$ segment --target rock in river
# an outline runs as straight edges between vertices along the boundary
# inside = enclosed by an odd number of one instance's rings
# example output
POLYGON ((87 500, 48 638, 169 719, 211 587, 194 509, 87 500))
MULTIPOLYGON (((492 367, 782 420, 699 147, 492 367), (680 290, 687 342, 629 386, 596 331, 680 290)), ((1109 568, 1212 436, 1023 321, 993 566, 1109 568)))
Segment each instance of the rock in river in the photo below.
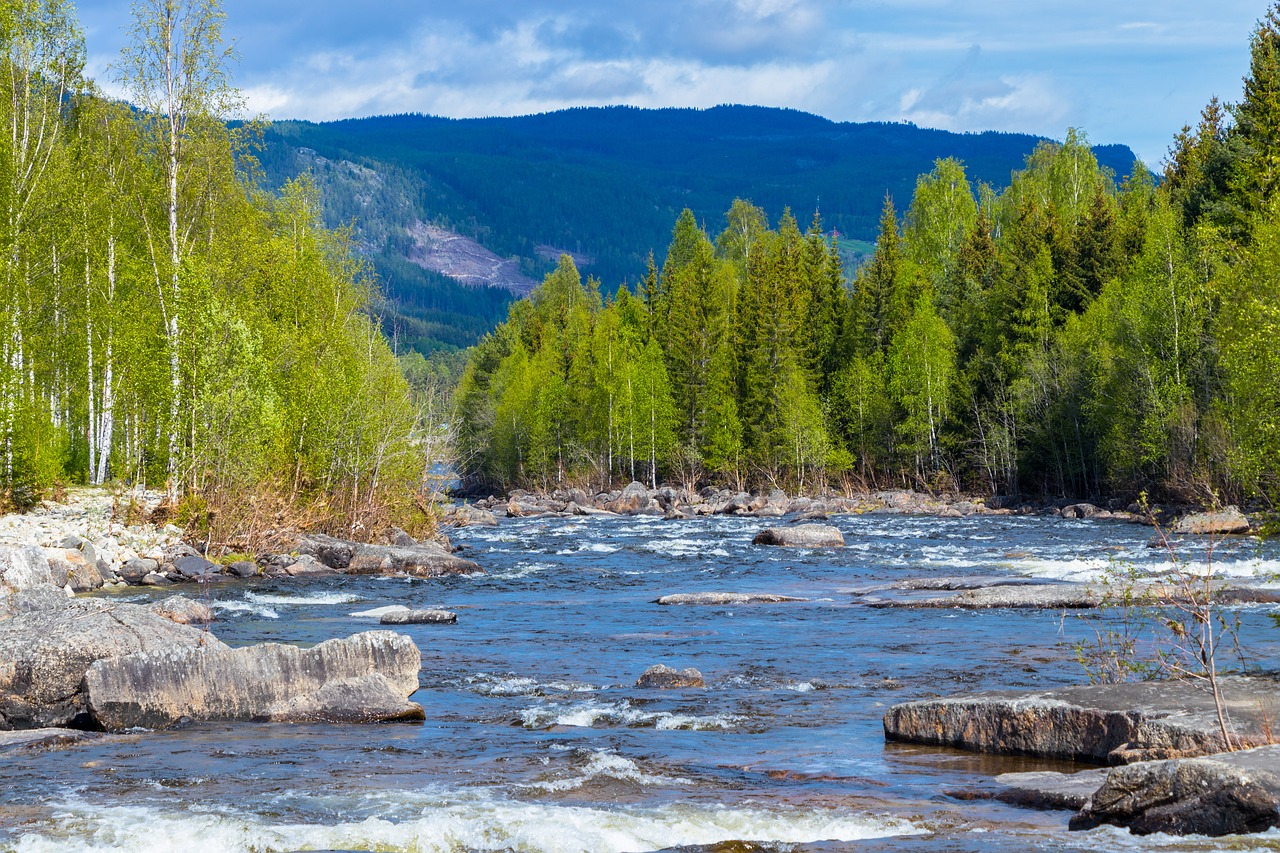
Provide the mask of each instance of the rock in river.
POLYGON ((655 603, 662 605, 741 605, 763 603, 802 602, 808 599, 775 594, 759 593, 710 592, 688 593, 667 595, 657 599, 655 603))
POLYGON ((1250 531, 1251 525, 1247 517, 1235 506, 1229 506, 1220 511, 1212 512, 1194 513, 1183 517, 1174 524, 1171 532, 1180 534, 1220 535, 1225 534, 1245 534, 1250 531))
POLYGON ((385 613, 380 616, 380 624, 387 625, 426 624, 436 623, 445 624, 452 624, 457 622, 457 614, 450 611, 435 609, 418 610, 404 609, 385 613))
POLYGON ((705 684, 702 674, 696 668, 688 668, 679 671, 667 666, 659 664, 652 666, 645 671, 636 682, 636 687, 665 689, 680 688, 704 688, 705 684))
POLYGON ((172 622, 143 607, 129 604, 110 605, 102 600, 71 600, 64 597, 61 602, 50 598, 39 609, 27 610, 0 622, 0 729, 26 728, 91 724, 86 715, 83 688, 85 672, 94 662, 140 652, 161 652, 225 646, 206 632, 172 622))
POLYGON ((1090 829, 1105 823, 1128 827, 1133 833, 1142 835, 1160 832, 1178 835, 1191 834, 1213 836, 1258 832, 1280 825, 1280 747, 1273 746, 1204 758, 1150 762, 1113 769, 1070 823, 1070 829, 1090 829))
POLYGON ((203 720, 220 720, 364 722, 425 719, 422 708, 406 698, 418 689, 419 651, 408 637, 383 630, 323 642, 309 650, 272 642, 239 649, 186 649, 141 653, 94 663, 84 675, 88 707, 98 723, 111 732, 133 727, 164 728, 184 717, 203 720))
POLYGON ((484 572, 475 562, 454 556, 444 546, 434 543, 424 543, 409 547, 359 544, 322 535, 302 535, 292 542, 292 549, 302 555, 314 557, 317 562, 331 568, 351 574, 406 574, 418 577, 434 577, 453 574, 474 574, 484 572))
MULTIPOLYGON (((1180 680, 1078 686, 1036 693, 999 691, 963 697, 923 700, 892 706, 883 719, 888 740, 943 745, 979 752, 1026 755, 1109 764, 1125 764, 1143 760, 1201 756, 1221 751, 1222 743, 1211 695, 1197 686, 1180 680)), ((1232 676, 1220 679, 1221 690, 1238 737, 1246 747, 1267 744, 1266 710, 1274 699, 1277 683, 1273 678, 1232 676)))
POLYGON ((816 548, 833 547, 842 547, 845 543, 842 533, 833 526, 810 523, 783 527, 763 528, 753 540, 753 544, 816 548))

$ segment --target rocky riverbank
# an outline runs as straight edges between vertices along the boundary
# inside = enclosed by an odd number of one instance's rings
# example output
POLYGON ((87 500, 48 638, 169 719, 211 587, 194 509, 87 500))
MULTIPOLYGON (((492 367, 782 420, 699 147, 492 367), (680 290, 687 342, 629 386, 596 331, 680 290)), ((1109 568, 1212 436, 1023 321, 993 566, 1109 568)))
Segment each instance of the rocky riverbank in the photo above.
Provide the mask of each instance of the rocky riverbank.
POLYGON ((1043 502, 1015 496, 982 497, 958 495, 935 495, 906 490, 885 490, 850 496, 829 494, 789 496, 779 488, 757 494, 709 487, 697 491, 666 485, 653 489, 634 481, 621 490, 592 493, 578 487, 537 493, 515 488, 504 496, 485 494, 482 489, 460 492, 463 503, 442 508, 441 521, 450 526, 493 525, 505 517, 608 515, 650 515, 674 519, 716 515, 764 518, 793 517, 795 521, 822 520, 832 515, 878 513, 951 517, 1024 515, 1166 525, 1172 534, 1248 534, 1255 526, 1236 506, 1207 512, 1193 508, 1145 507, 1132 501, 1110 500, 1103 506, 1071 499, 1043 502))
MULTIPOLYGON (((183 545, 177 528, 120 524, 113 518, 110 495, 90 491, 30 514, 0 518, 0 730, 52 729, 48 737, 58 742, 60 729, 119 731, 137 727, 164 728, 186 720, 230 720, 363 722, 424 719, 422 708, 408 699, 419 687, 420 652, 408 637, 387 631, 373 631, 328 641, 306 650, 273 642, 232 650, 207 629, 212 615, 205 605, 176 595, 147 607, 103 598, 75 597, 74 592, 127 583, 137 562, 153 563, 151 584, 170 583, 169 574, 188 580, 230 579, 183 545)), ((308 558, 317 565, 337 564, 329 571, 411 571, 426 550, 438 571, 469 570, 471 565, 444 551, 416 545, 362 546, 328 539, 298 538, 303 550, 290 553, 291 566, 308 558)))

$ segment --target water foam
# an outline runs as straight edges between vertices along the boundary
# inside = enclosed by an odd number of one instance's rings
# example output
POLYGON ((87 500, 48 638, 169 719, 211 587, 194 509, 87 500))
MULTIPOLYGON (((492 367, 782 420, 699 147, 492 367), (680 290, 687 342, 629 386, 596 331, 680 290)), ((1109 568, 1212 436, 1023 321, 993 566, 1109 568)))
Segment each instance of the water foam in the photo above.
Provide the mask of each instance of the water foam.
POLYGON ((247 601, 230 600, 226 601, 216 601, 209 603, 212 610, 229 613, 246 613, 255 615, 264 618, 279 619, 279 612, 273 608, 247 601))
POLYGON ((852 841, 928 832, 906 820, 860 814, 847 809, 708 805, 681 803, 652 807, 599 808, 523 802, 485 797, 449 797, 432 801, 400 820, 375 817, 326 825, 282 822, 270 817, 240 813, 175 812, 149 806, 100 807, 83 804, 62 805, 52 819, 10 843, 0 840, 0 850, 15 853, 101 853, 126 849, 138 853, 189 853, 195 840, 203 853, 277 853, 306 849, 372 849, 392 851, 516 851, 532 853, 632 853, 670 847, 715 844, 731 840, 796 844, 824 841, 852 841))
POLYGON ((353 593, 335 592, 329 592, 310 595, 287 595, 264 593, 246 592, 246 600, 264 604, 271 604, 295 606, 300 605, 328 605, 352 603, 363 600, 362 596, 353 593))
POLYGON ((679 714, 663 711, 646 711, 634 707, 627 701, 607 703, 590 700, 570 705, 546 704, 518 711, 520 719, 525 728, 538 729, 557 726, 566 727, 589 728, 599 725, 622 726, 638 728, 649 727, 659 730, 731 730, 739 727, 746 720, 733 714, 701 715, 679 714))
POLYGON ((601 750, 593 753, 586 765, 579 769, 577 774, 568 778, 530 783, 526 787, 536 788, 551 792, 560 792, 574 790, 601 779, 612 779, 644 786, 693 785, 692 780, 646 773, 633 761, 617 754, 601 750))

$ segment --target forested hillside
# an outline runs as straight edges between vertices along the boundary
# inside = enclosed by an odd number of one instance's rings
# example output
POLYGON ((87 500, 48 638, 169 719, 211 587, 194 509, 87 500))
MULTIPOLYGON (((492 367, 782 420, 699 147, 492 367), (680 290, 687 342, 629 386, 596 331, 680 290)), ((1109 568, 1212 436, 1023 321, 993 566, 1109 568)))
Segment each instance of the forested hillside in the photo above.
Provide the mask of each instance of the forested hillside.
POLYGON ((278 196, 261 191, 236 167, 252 129, 229 132, 224 120, 238 98, 226 75, 220 11, 213 4, 139 2, 130 45, 115 69, 136 106, 106 101, 83 75, 84 44, 70 5, 62 0, 16 0, 0 13, 0 246, 0 480, 7 505, 27 504, 60 483, 119 481, 167 489, 190 524, 215 520, 230 532, 236 520, 310 500, 319 522, 378 514, 394 501, 407 501, 423 470, 414 438, 416 412, 410 390, 368 310, 377 293, 347 233, 322 228, 315 191, 305 180, 288 184, 278 196))
POLYGON ((1250 73, 1238 105, 1208 104, 1197 125, 1178 134, 1161 182, 1140 167, 1118 183, 1075 131, 1061 144, 1041 143, 1003 192, 977 188, 961 158, 940 159, 919 179, 905 212, 885 201, 874 255, 847 287, 834 249, 817 219, 806 231, 787 213, 770 229, 763 210, 743 200, 733 203, 720 233, 708 233, 696 212, 680 214, 661 269, 651 268, 637 294, 583 282, 568 258, 474 351, 459 391, 459 443, 471 477, 507 484, 595 483, 636 478, 813 488, 904 483, 927 487, 1082 496, 1151 491, 1155 496, 1213 502, 1223 498, 1275 498, 1280 484, 1280 271, 1280 171, 1280 10, 1277 5, 1252 36, 1250 73))
MULTIPOLYGON (((416 248, 408 230, 418 220, 449 226, 503 257, 514 257, 535 279, 552 269, 561 250, 575 254, 584 273, 608 282, 637 281, 651 252, 662 252, 677 214, 687 207, 702 226, 717 232, 734 197, 749 197, 774 218, 786 207, 809 214, 820 208, 826 227, 861 242, 875 240, 880 202, 888 191, 894 198, 909 198, 914 178, 940 156, 964 159, 971 181, 1001 188, 1041 139, 1019 133, 958 134, 901 124, 840 124, 798 111, 728 105, 711 109, 583 108, 533 116, 458 120, 412 114, 324 123, 278 122, 268 131, 260 157, 270 181, 279 183, 310 170, 321 189, 327 225, 357 222, 357 236, 387 285, 389 326, 404 345, 426 352, 472 343, 503 317, 510 295, 463 288, 408 261, 416 248)), ((1128 175, 1135 158, 1126 146, 1099 146, 1099 160, 1119 176, 1128 175)))

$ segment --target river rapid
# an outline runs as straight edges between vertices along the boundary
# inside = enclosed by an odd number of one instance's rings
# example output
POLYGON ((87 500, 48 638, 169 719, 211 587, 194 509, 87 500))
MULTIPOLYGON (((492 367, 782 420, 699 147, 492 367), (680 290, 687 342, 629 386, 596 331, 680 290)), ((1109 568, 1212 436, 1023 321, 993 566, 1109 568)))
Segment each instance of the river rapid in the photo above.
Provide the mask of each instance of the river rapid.
MULTIPOLYGON (((954 794, 990 789, 994 773, 1072 766, 884 743, 880 717, 891 703, 998 688, 1041 689, 1085 682, 1071 644, 1092 634, 1091 624, 1062 612, 872 609, 856 594, 908 578, 995 575, 1081 581, 1123 564, 1155 575, 1169 568, 1170 554, 1149 546, 1150 528, 1113 522, 1014 517, 930 518, 872 514, 832 518, 849 542, 846 548, 806 551, 750 545, 763 520, 723 517, 675 521, 644 517, 503 519, 498 528, 467 528, 452 537, 488 574, 430 580, 341 576, 217 585, 187 594, 207 600, 218 615, 214 633, 233 646, 274 640, 306 645, 379 626, 366 612, 391 605, 446 608, 458 613, 458 624, 406 626, 423 653, 422 686, 413 698, 426 709, 427 723, 366 726, 202 724, 165 732, 138 732, 64 749, 12 754, 0 761, 0 851, 555 851, 767 851, 1280 850, 1280 832, 1239 839, 1136 838, 1114 828, 1068 834, 1068 812, 1038 812, 954 794), (763 592, 802 597, 808 601, 744 606, 658 606, 661 595, 703 591, 763 592), (645 690, 632 686, 645 668, 658 663, 701 670, 707 689, 645 690)), ((1253 604, 1241 609, 1241 638, 1257 667, 1280 669, 1279 607, 1253 604)), ((1214 569, 1238 577, 1280 571, 1277 548, 1243 539, 1215 546, 1214 569)), ((133 588, 115 595, 132 602, 161 594, 133 588)), ((1193 543, 1181 544, 1183 559, 1197 560, 1193 543)))

